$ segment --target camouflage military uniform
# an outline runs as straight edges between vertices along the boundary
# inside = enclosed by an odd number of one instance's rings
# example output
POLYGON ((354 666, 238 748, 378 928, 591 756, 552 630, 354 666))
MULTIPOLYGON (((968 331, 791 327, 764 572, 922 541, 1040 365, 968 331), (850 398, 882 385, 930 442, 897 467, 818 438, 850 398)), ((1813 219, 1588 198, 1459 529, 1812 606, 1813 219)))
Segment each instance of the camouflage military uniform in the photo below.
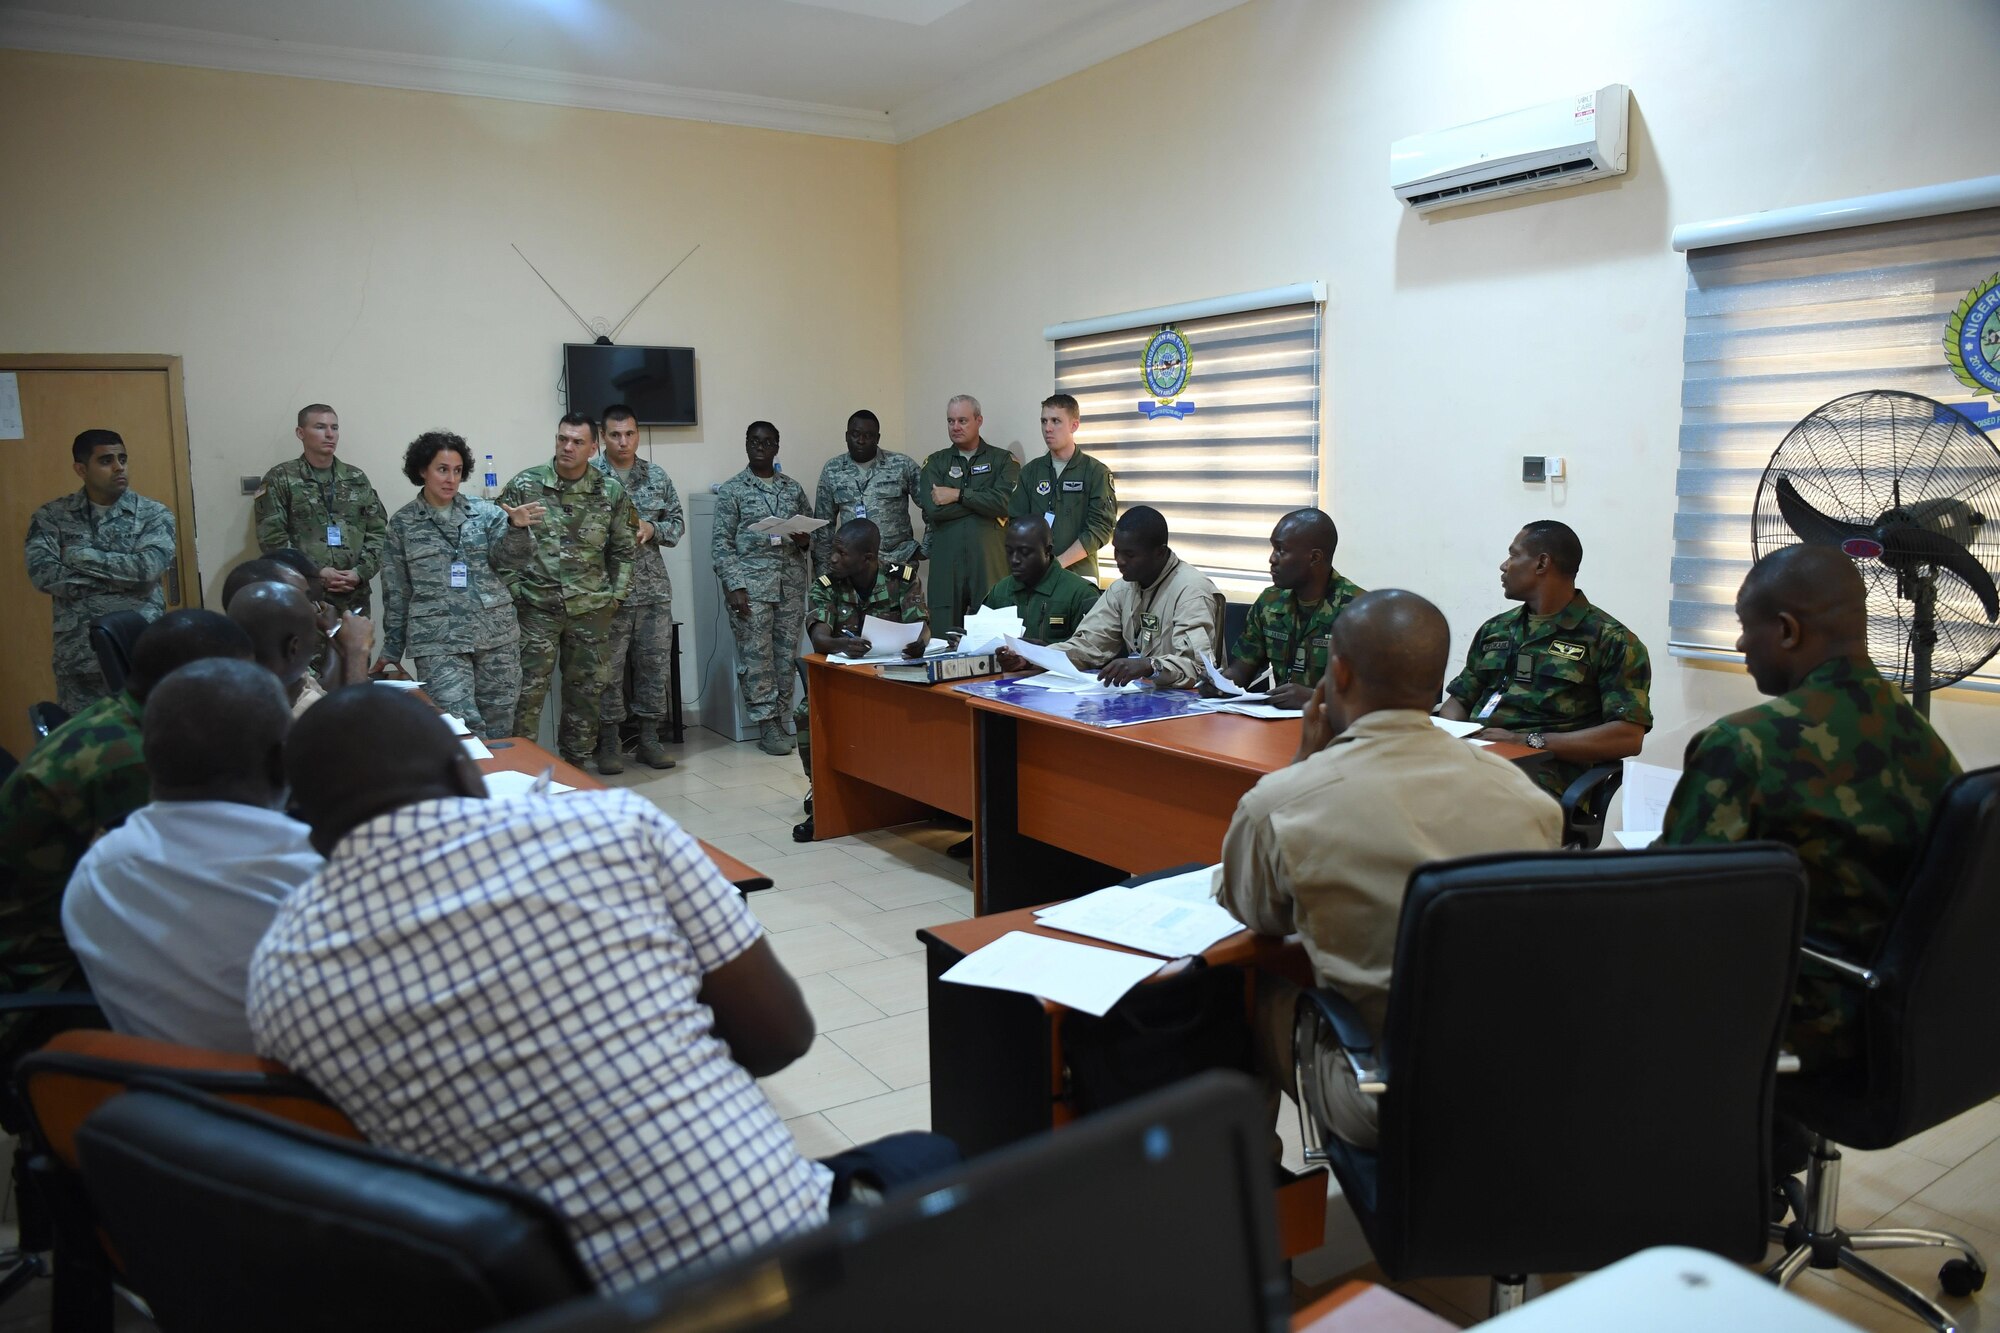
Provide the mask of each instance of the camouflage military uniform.
POLYGON ((1010 575, 996 583, 981 604, 989 608, 1015 607, 1021 614, 1027 638, 1043 644, 1059 643, 1067 640, 1102 594, 1098 585, 1070 570, 1051 564, 1034 588, 1023 589, 1015 576, 1010 575))
MULTIPOLYGON (((1809 880, 1807 934, 1841 957, 1866 965, 1871 959, 1900 900, 1905 874, 1920 849, 1944 787, 1961 769, 1944 742, 1866 657, 1832 659, 1808 673, 1795 690, 1724 718, 1692 738, 1683 772, 1665 813, 1662 843, 1682 844, 1770 839, 1796 847, 1809 880)), ((1808 1067, 1822 1067, 1858 1053, 1854 1021, 1861 995, 1806 963, 1795 990, 1788 1042, 1808 1067)))
MULTIPOLYGON (((1580 590, 1563 610, 1548 618, 1531 617, 1525 605, 1488 620, 1473 637, 1464 669, 1447 687, 1447 695, 1462 702, 1472 719, 1491 726, 1522 732, 1569 732, 1617 721, 1652 727, 1649 699, 1650 663, 1646 648, 1630 630, 1590 603, 1580 590)), ((1538 784, 1558 798, 1587 765, 1544 757, 1523 765, 1538 784)))
POLYGON ((11 992, 60 986, 77 965, 60 926, 60 904, 69 876, 93 840, 149 800, 149 779, 143 762, 139 702, 127 691, 93 703, 53 732, 35 748, 0 788, 0 990, 11 992))
POLYGON ((491 563, 492 549, 507 525, 506 513, 490 502, 457 496, 447 510, 433 509, 421 494, 390 517, 382 575, 384 606, 381 657, 397 663, 408 653, 432 703, 464 720, 472 735, 490 739, 513 735, 521 681, 520 630, 512 597, 491 563), (463 564, 463 586, 453 586, 453 566, 463 564))
POLYGON ((672 667, 672 591, 661 548, 677 545, 685 531, 685 519, 678 491, 664 469, 640 457, 624 475, 618 475, 601 453, 591 465, 621 481, 632 505, 635 521, 654 524, 653 540, 637 546, 630 588, 612 623, 607 668, 608 678, 599 713, 602 723, 615 726, 628 715, 625 686, 629 656, 633 686, 630 713, 655 722, 665 717, 668 709, 668 680, 672 667))
MULTIPOLYGON (((865 602, 851 582, 823 574, 813 580, 808 592, 805 624, 824 623, 839 633, 859 633, 866 616, 906 625, 927 619, 928 614, 914 565, 900 565, 884 560, 880 562, 874 581, 865 602)), ((802 693, 795 710, 798 751, 803 769, 808 778, 812 776, 808 700, 802 693)))
POLYGON ((1316 685, 1326 672, 1332 627, 1340 612, 1364 590, 1335 571, 1331 571, 1326 596, 1305 614, 1296 592, 1272 587, 1260 593, 1247 614, 1243 629, 1231 651, 1233 661, 1248 661, 1258 670, 1271 666, 1273 686, 1287 684, 1316 685))
POLYGON ((1049 524, 1054 553, 1059 560, 1072 544, 1081 543, 1086 555, 1067 569, 1094 582, 1100 575, 1097 552, 1110 541, 1117 515, 1115 478, 1106 465, 1078 448, 1059 474, 1052 457, 1046 453, 1023 466, 1009 511, 1010 517, 1041 516, 1049 524))
POLYGON ((327 472, 314 469, 301 456, 271 468, 265 475, 255 503, 258 542, 263 553, 287 547, 299 549, 319 567, 355 572, 361 584, 351 593, 327 595, 327 602, 337 610, 367 616, 370 608, 369 584, 381 567, 386 538, 386 512, 364 471, 336 458, 327 472), (333 528, 338 528, 339 547, 328 542, 333 528))
POLYGON ((590 467, 573 483, 560 479, 551 463, 530 467, 511 479, 500 502, 512 508, 537 500, 548 508, 543 518, 529 527, 508 526, 491 548, 490 563, 504 574, 514 597, 522 637, 520 648, 522 683, 515 723, 517 733, 533 739, 540 730, 542 708, 560 657, 562 703, 557 745, 564 760, 581 765, 597 746, 601 698, 606 680, 611 624, 618 604, 629 590, 636 548, 636 520, 622 486, 613 477, 590 467))
POLYGON ((101 509, 81 490, 41 505, 31 518, 25 545, 28 576, 34 587, 53 598, 53 660, 58 702, 72 716, 110 693, 88 636, 92 622, 115 611, 136 610, 149 621, 158 619, 166 606, 159 579, 175 561, 176 527, 173 513, 159 502, 128 492, 101 509))
POLYGON ((781 722, 784 704, 790 698, 798 641, 803 628, 810 559, 789 537, 774 538, 750 530, 750 525, 764 518, 811 514, 810 503, 800 483, 781 472, 764 480, 745 467, 718 488, 711 555, 713 565, 726 593, 740 589, 747 591, 751 611, 745 616, 729 615, 738 650, 737 680, 751 721, 781 722))
POLYGON ((938 633, 961 628, 965 612, 979 604, 994 584, 1007 573, 1001 530, 1016 491, 1020 468, 1011 453, 980 440, 970 457, 949 446, 928 456, 919 480, 918 499, 928 525, 924 545, 930 560, 929 599, 936 619, 933 626, 938 633), (959 500, 939 506, 931 499, 933 485, 961 490, 959 500))
POLYGON ((864 517, 878 525, 881 559, 905 565, 914 564, 919 544, 908 513, 910 502, 918 498, 921 469, 909 455, 880 449, 873 463, 864 468, 844 452, 828 462, 822 470, 816 488, 814 515, 829 522, 813 534, 813 563, 816 574, 826 573, 834 532, 848 521, 864 517))

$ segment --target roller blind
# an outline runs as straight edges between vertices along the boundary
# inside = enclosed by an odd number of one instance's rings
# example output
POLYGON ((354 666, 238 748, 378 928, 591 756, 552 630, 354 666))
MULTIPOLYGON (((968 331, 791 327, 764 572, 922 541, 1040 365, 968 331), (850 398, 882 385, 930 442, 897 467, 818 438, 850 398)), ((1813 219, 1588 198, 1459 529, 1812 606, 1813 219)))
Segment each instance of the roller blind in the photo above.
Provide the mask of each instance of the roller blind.
POLYGON ((1166 515, 1176 553, 1207 573, 1230 600, 1249 600, 1268 585, 1269 534, 1277 519, 1291 509, 1318 505, 1321 304, 1305 302, 1174 322, 1188 346, 1189 378, 1172 405, 1192 412, 1151 414, 1159 401, 1146 385, 1141 361, 1160 324, 1055 339, 1055 389, 1078 398, 1083 418, 1077 437, 1081 448, 1104 461, 1116 475, 1120 509, 1149 504, 1166 515))
MULTIPOLYGON (((1764 468, 1789 430, 1817 407, 1844 394, 1877 389, 1902 389, 1954 405, 1987 401, 1957 380, 1946 363, 1943 342, 1947 319, 1969 290, 2000 269, 2000 209, 1990 208, 1843 230, 1689 250, 1682 403, 1669 629, 1670 652, 1677 656, 1736 658, 1735 593, 1751 563, 1751 514, 1764 468)), ((1961 683, 1967 687, 2000 691, 1999 658, 1961 683)))

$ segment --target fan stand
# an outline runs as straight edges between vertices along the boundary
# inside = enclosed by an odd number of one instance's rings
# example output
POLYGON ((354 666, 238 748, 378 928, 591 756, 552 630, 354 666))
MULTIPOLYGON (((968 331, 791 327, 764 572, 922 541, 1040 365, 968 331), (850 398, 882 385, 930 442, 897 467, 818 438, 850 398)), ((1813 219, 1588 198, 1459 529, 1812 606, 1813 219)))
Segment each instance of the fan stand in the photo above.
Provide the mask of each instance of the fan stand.
POLYGON ((1921 571, 1905 577, 1904 582, 1913 605, 1911 637, 1912 656, 1911 701, 1917 712, 1927 719, 1930 714, 1931 676, 1934 647, 1938 637, 1935 625, 1936 575, 1934 568, 1926 567, 1921 571))

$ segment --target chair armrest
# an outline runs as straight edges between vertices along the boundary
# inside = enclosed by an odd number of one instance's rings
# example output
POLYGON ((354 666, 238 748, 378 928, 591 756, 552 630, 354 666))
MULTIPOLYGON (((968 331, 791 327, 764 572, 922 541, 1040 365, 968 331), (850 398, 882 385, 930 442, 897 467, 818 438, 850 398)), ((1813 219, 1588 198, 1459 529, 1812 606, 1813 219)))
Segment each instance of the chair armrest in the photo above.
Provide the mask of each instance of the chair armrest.
POLYGON ((1599 845, 1609 801, 1622 785, 1624 771, 1622 760, 1592 766, 1573 780, 1560 798, 1564 824, 1565 845, 1594 849, 1599 845))
POLYGON ((1868 990, 1878 989, 1882 978, 1874 970, 1841 958, 1823 949, 1808 944, 1802 946, 1800 952, 1803 960, 1815 963, 1832 972, 1836 980, 1868 990))
POLYGON ((1302 1000, 1310 1004, 1338 1041, 1362 1092, 1377 1095, 1388 1090, 1388 1072, 1376 1055, 1374 1038, 1355 1006, 1343 995, 1329 987, 1302 991, 1302 1000))

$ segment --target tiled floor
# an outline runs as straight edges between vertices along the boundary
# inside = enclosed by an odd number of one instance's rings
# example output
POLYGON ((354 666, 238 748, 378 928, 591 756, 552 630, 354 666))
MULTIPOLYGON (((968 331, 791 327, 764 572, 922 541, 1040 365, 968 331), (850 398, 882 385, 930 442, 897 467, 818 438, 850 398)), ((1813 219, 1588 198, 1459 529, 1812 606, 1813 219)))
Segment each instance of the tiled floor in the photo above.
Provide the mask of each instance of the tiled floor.
MULTIPOLYGON (((820 1033, 806 1057, 763 1083, 805 1155, 819 1156, 893 1132, 930 1126, 926 997, 917 928, 969 915, 973 906, 965 865, 942 854, 962 834, 923 825, 804 845, 790 840, 806 785, 796 757, 774 758, 691 727, 676 769, 661 774, 638 765, 608 782, 644 793, 688 828, 774 878, 776 887, 748 899, 789 970, 800 980, 820 1033)), ((1957 1232, 2000 1262, 2000 1102, 1984 1105, 1895 1149, 1845 1156, 1842 1224, 1924 1226, 1957 1232)), ((1852 1280, 1809 1273, 1793 1288, 1807 1299, 1865 1329, 1905 1333, 1920 1326, 1852 1280)), ((1485 1282, 1471 1279, 1403 1284, 1398 1288, 1460 1325, 1472 1324, 1486 1307, 1485 1282)), ((1945 1302, 1965 1330, 2000 1330, 2000 1280, 1974 1299, 1945 1302)), ((1872 1258, 1934 1295, 1938 1251, 1879 1252, 1872 1258)), ((46 1328, 46 1283, 0 1310, 0 1333, 46 1328)), ((1298 1292, 1302 1301, 1351 1276, 1384 1280, 1370 1264, 1298 1292)), ((1279 1124, 1292 1165, 1299 1156, 1290 1108, 1279 1124)), ((120 1330, 152 1327, 128 1309, 120 1314, 120 1330)))

